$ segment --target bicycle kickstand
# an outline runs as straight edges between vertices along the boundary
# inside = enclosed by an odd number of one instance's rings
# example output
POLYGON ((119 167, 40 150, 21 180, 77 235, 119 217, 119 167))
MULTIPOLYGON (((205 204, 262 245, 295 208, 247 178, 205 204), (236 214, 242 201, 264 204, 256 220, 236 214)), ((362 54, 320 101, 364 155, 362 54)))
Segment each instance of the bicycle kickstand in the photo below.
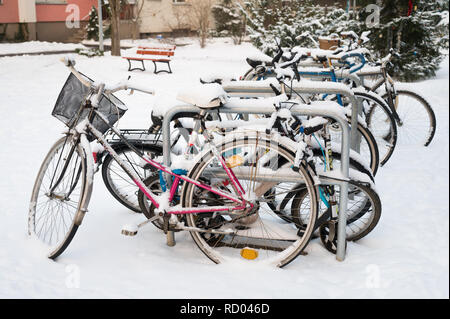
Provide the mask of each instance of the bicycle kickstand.
POLYGON ((170 219, 172 216, 166 213, 163 216, 164 225, 163 226, 164 231, 166 234, 166 242, 169 247, 171 247, 175 246, 176 242, 175 239, 175 235, 173 230, 170 230, 170 219))

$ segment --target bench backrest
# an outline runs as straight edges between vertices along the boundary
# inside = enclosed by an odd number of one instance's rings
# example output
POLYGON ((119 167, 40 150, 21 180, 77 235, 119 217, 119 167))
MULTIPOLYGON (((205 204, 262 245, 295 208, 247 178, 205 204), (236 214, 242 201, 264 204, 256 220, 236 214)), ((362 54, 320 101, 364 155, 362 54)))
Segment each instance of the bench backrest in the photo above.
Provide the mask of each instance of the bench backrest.
POLYGON ((168 56, 172 56, 174 55, 174 51, 162 50, 137 50, 137 54, 148 55, 157 55, 168 56))
POLYGON ((159 47, 153 46, 155 47, 139 46, 137 52, 137 54, 148 55, 157 55, 166 56, 171 57, 169 56, 174 56, 174 51, 176 47, 176 46, 159 47))
POLYGON ((176 45, 170 45, 172 46, 167 45, 169 46, 138 46, 139 49, 153 49, 170 50, 174 50, 176 49, 176 45))

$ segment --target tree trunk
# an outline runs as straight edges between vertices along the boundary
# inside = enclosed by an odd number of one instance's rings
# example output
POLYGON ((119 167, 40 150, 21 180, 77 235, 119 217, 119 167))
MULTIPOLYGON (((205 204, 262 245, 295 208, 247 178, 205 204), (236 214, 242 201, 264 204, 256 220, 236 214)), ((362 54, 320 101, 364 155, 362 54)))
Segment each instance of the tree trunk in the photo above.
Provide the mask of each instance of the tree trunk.
POLYGON ((111 22, 111 55, 114 56, 119 56, 121 55, 120 50, 120 0, 110 0, 111 22))
POLYGON ((111 55, 114 56, 120 56, 120 22, 118 18, 116 17, 112 17, 111 22, 111 55))

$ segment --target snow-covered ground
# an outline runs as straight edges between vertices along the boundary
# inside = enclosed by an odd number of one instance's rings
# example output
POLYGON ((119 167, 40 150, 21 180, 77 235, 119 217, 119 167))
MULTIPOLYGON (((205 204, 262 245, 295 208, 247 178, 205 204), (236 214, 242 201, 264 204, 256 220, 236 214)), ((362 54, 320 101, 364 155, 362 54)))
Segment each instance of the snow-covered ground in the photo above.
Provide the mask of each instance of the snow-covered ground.
POLYGON ((67 43, 50 42, 40 41, 27 41, 29 42, 11 43, 0 43, 0 55, 9 54, 21 54, 41 52, 58 51, 72 51, 78 48, 83 48, 84 46, 79 44, 67 43))
MULTIPOLYGON (((121 229, 134 215, 112 198, 97 174, 89 212, 70 247, 56 262, 47 259, 38 244, 27 236, 27 217, 29 200, 35 176, 48 149, 60 135, 64 125, 50 115, 57 96, 68 74, 67 70, 59 61, 61 55, 0 57, 0 298, 417 298, 449 298, 449 97, 448 93, 449 75, 447 57, 435 78, 411 85, 431 102, 437 117, 437 133, 429 148, 398 146, 391 160, 379 172, 375 181, 384 207, 379 225, 368 237, 356 243, 349 243, 346 260, 340 263, 315 240, 307 248, 308 255, 299 257, 284 269, 235 265, 214 265, 200 252, 187 233, 176 233, 177 244, 174 248, 167 247, 162 232, 150 226, 144 229, 134 239, 120 235, 121 229)), ((188 83, 195 83, 202 74, 213 72, 241 76, 247 69, 244 57, 257 51, 248 44, 235 46, 222 40, 209 43, 206 49, 200 49, 196 43, 177 48, 172 65, 173 74, 152 74, 152 63, 147 63, 148 71, 131 73, 133 79, 156 89, 159 97, 119 94, 129 107, 129 111, 120 122, 121 127, 145 127, 149 125, 150 109, 188 83)), ((77 56, 77 68, 94 79, 115 82, 127 77, 127 62, 121 58, 108 56, 91 58, 77 56)), ((1 51, 13 50, 2 44, 1 51)))

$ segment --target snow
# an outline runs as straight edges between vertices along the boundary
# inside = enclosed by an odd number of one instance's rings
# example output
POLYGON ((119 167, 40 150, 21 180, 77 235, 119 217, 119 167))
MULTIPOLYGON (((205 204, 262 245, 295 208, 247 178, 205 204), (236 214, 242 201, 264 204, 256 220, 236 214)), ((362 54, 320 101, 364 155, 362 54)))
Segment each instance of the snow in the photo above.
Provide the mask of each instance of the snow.
POLYGON ((0 43, 0 56, 4 54, 21 54, 41 52, 58 51, 73 51, 76 49, 81 49, 85 47, 79 44, 67 43, 50 42, 40 41, 27 41, 29 42, 13 43, 0 43))
MULTIPOLYGON (((382 217, 376 229, 362 241, 349 243, 345 262, 339 262, 314 239, 307 248, 308 256, 300 256, 283 270, 271 266, 240 263, 212 264, 196 246, 187 232, 175 233, 177 246, 168 248, 164 233, 150 224, 132 238, 121 235, 121 230, 135 215, 115 201, 106 189, 99 175, 95 175, 94 188, 88 212, 71 245, 56 262, 47 259, 40 243, 27 235, 27 213, 35 176, 47 151, 64 129, 64 125, 50 115, 58 94, 69 72, 59 60, 63 55, 0 57, 0 144, 2 148, 0 159, 0 217, 0 298, 298 298, 449 298, 449 292, 449 135, 448 56, 434 79, 408 84, 429 100, 437 116, 437 130, 435 138, 429 147, 399 145, 388 163, 376 175, 376 187, 383 205, 382 217)), ((173 74, 153 74, 151 68, 146 72, 127 72, 127 62, 121 58, 108 56, 88 58, 77 55, 77 68, 97 81, 115 82, 130 75, 140 83, 174 99, 177 92, 187 84, 197 83, 201 74, 214 70, 243 75, 248 68, 244 58, 258 51, 247 43, 237 46, 219 40, 210 41, 204 50, 193 40, 190 45, 177 47, 172 64, 173 74)), ((119 91, 118 96, 127 104, 129 109, 119 123, 122 128, 147 128, 150 124, 150 111, 157 108, 157 97, 138 93, 129 96, 119 91)), ((0 44, 0 52, 14 51, 17 44, 0 44)))
POLYGON ((227 93, 223 90, 222 86, 216 83, 209 83, 207 84, 202 84, 190 85, 182 88, 177 95, 177 99, 183 102, 204 108, 216 107, 220 104, 212 102, 217 99, 221 102, 225 103, 227 98, 227 93))

